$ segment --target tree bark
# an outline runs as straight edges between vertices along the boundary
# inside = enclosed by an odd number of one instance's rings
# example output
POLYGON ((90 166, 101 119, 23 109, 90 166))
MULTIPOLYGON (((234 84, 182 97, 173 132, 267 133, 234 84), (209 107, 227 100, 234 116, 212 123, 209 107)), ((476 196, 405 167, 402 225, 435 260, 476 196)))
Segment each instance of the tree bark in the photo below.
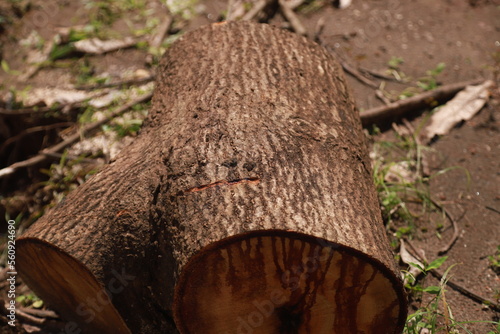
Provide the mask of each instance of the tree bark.
POLYGON ((18 270, 35 292, 64 316, 89 332, 110 333, 219 333, 400 333, 407 313, 403 287, 385 233, 359 118, 339 65, 324 49, 302 37, 269 26, 246 22, 208 25, 185 35, 168 50, 159 67, 158 81, 149 117, 139 137, 106 168, 72 193, 60 204, 35 223, 18 242, 18 270))

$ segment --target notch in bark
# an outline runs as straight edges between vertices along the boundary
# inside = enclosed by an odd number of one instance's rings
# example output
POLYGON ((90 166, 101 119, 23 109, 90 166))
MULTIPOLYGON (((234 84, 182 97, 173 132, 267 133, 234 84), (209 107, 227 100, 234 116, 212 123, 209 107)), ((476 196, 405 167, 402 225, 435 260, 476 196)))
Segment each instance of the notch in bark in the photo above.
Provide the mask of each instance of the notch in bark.
POLYGON ((400 333, 406 317, 406 297, 385 234, 359 118, 341 70, 333 57, 321 47, 303 38, 270 26, 246 22, 231 22, 207 26, 187 34, 170 48, 161 63, 151 112, 139 137, 115 161, 68 196, 66 200, 37 221, 18 242, 18 270, 35 292, 64 316, 89 332, 112 333, 262 333, 400 333))

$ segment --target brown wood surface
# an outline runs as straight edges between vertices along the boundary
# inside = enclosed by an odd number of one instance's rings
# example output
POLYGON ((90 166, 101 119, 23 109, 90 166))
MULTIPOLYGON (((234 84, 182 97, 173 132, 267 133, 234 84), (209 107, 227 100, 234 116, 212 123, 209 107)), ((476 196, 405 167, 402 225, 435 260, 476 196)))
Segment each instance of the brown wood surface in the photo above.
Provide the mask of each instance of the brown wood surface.
POLYGON ((406 313, 406 301, 399 275, 386 239, 359 117, 338 64, 323 48, 301 37, 269 26, 246 22, 209 25, 185 35, 168 50, 159 68, 158 81, 149 117, 138 139, 128 147, 106 168, 72 193, 59 205, 36 222, 18 242, 18 268, 29 285, 49 304, 88 331, 104 327, 97 316, 90 321, 88 314, 98 306, 88 300, 105 288, 110 299, 100 298, 114 325, 125 324, 132 333, 174 333, 173 320, 182 333, 401 333, 406 313), (32 261, 38 251, 62 259, 73 258, 73 266, 47 267, 48 261, 32 261), (58 286, 65 286, 69 297, 58 286))

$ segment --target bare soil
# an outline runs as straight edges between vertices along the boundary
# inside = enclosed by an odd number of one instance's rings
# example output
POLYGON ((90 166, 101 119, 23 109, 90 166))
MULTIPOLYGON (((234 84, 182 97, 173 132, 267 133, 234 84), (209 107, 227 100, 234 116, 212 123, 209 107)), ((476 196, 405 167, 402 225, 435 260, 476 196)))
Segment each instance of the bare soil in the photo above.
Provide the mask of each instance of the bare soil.
MULTIPOLYGON (((396 56, 403 60, 397 72, 406 76, 407 82, 385 81, 385 90, 397 96, 408 87, 416 87, 416 80, 441 63, 445 64, 445 70, 437 77, 439 84, 447 84, 479 78, 492 79, 496 83, 491 100, 474 119, 454 129, 431 145, 433 152, 429 157, 431 172, 460 166, 430 181, 431 196, 440 202, 458 222, 460 237, 447 254, 449 258, 440 272, 452 265, 457 264, 451 271, 453 281, 481 296, 498 303, 500 296, 500 278, 490 267, 488 256, 493 255, 500 241, 500 97, 497 84, 500 67, 500 1, 459 0, 371 1, 355 0, 351 6, 340 11, 325 0, 320 9, 307 14, 299 13, 300 19, 311 35, 317 30, 319 20, 324 20, 324 28, 319 36, 322 44, 352 66, 383 73, 388 69, 388 62, 396 56)), ((57 28, 89 23, 89 10, 82 2, 57 0, 35 1, 7 2, 0 3, 0 16, 8 18, 7 23, 0 22, 0 58, 9 64, 10 69, 22 71, 26 66, 27 50, 18 44, 35 29, 45 40, 51 39, 57 28)), ((7 212, 12 218, 21 213, 30 218, 48 199, 40 199, 38 183, 46 177, 37 170, 46 165, 22 171, 0 182, 0 218, 7 212)), ((77 63, 83 61, 82 59, 68 59, 58 62, 60 66, 43 68, 29 80, 20 81, 18 75, 0 70, 0 98, 11 89, 21 90, 28 86, 39 87, 64 87, 75 83, 77 63)), ((446 300, 457 321, 483 321, 464 325, 471 333, 481 334, 496 330, 496 326, 485 321, 499 321, 500 314, 447 287, 446 300)), ((139 69, 153 70, 145 62, 147 51, 140 49, 126 49, 99 56, 84 57, 96 75, 106 72, 113 78, 120 79, 124 72, 133 72, 139 69)), ((438 252, 452 236, 453 230, 449 221, 436 217, 425 221, 421 219, 413 241, 430 260, 439 257, 438 252), (445 225, 441 230, 436 227, 439 221, 445 225)), ((58 129, 25 137, 17 146, 0 152, 0 168, 33 155, 39 150, 58 142, 58 129)), ((0 148, 4 141, 29 127, 63 121, 75 122, 77 115, 71 113, 43 118, 0 116, 0 148)), ((190 20, 176 26, 185 30, 192 30, 204 24, 215 22, 227 7, 227 1, 209 0, 201 2, 200 12, 190 20)), ((363 110, 383 104, 376 97, 373 89, 351 76, 347 76, 359 109, 363 110)), ((23 319, 27 326, 12 329, 5 324, 5 317, 0 314, 0 333, 13 333, 33 330, 38 326, 46 333, 62 328, 64 322, 50 321, 45 325, 38 325, 23 319)), ((117 36, 126 36, 130 33, 125 15, 113 24, 117 36)), ((410 313, 428 302, 428 298, 412 300, 410 313)), ((5 299, 6 287, 4 275, 0 275, 0 299, 5 299)), ((374 140, 394 137, 388 123, 387 130, 374 140)), ((286 21, 278 15, 270 22, 281 27, 286 21)), ((423 285, 438 285, 437 280, 429 275, 423 285)), ((423 118, 418 117, 410 120, 416 129, 420 126, 423 118)), ((153 11, 161 5, 150 0, 147 5, 153 11)), ((25 286, 19 284, 18 291, 27 291, 25 286)), ((2 222, 0 233, 4 233, 6 225, 2 222)), ((378 83, 382 80, 371 78, 378 83)))

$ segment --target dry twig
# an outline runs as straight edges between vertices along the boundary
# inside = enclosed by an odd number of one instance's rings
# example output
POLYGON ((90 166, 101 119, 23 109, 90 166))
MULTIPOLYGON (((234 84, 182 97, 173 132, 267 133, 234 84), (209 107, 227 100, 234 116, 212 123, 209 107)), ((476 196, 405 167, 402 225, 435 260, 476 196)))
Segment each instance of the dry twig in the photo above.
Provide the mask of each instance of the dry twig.
POLYGON ((28 115, 59 111, 67 112, 72 109, 80 108, 85 106, 85 100, 98 98, 110 93, 110 91, 106 89, 100 91, 89 93, 88 94, 79 92, 79 96, 75 98, 75 94, 76 90, 46 87, 44 88, 35 88, 32 92, 31 101, 27 101, 29 107, 18 109, 6 109, 0 108, 0 114, 12 116, 17 116, 28 115), (38 106, 39 103, 43 103, 47 106, 38 106), (36 94, 36 98, 32 97, 36 94))
POLYGON ((1 146, 0 144, 0 152, 1 152, 9 145, 17 141, 26 135, 42 131, 47 131, 62 127, 66 127, 74 124, 70 122, 63 122, 61 123, 56 123, 42 126, 38 126, 32 127, 22 131, 16 135, 7 139, 1 146))
MULTIPOLYGON (((486 305, 495 311, 500 312, 500 305, 488 299, 482 297, 453 281, 451 279, 447 279, 444 283, 465 296, 479 303, 486 305)), ((411 248, 411 252, 407 247, 408 252, 413 256, 419 260, 419 261, 426 262, 422 257, 417 250, 409 240, 405 239, 405 243, 411 248)), ((437 279, 441 281, 444 276, 435 269, 432 269, 428 271, 437 279)))
POLYGON ((401 81, 396 78, 392 76, 386 75, 382 73, 365 68, 361 67, 358 67, 359 71, 363 73, 372 77, 374 77, 382 79, 389 81, 393 81, 401 83, 401 81))
POLYGON ((134 105, 148 101, 152 98, 152 93, 148 93, 126 104, 119 108, 109 116, 99 121, 90 124, 86 126, 79 132, 70 136, 63 141, 49 148, 42 150, 38 155, 23 161, 17 162, 7 167, 0 170, 0 178, 14 173, 17 169, 31 166, 39 163, 45 161, 50 158, 50 154, 56 153, 77 142, 86 134, 92 132, 134 106, 134 105))
POLYGON ((16 316, 25 322, 26 322, 37 325, 43 325, 46 321, 46 319, 31 315, 18 308, 17 310, 16 308, 16 316))
POLYGON ((469 85, 474 85, 484 82, 483 78, 469 81, 457 83, 443 86, 431 91, 426 92, 412 97, 389 104, 390 105, 373 108, 360 113, 360 115, 363 126, 369 126, 375 124, 379 125, 387 122, 388 120, 400 118, 404 115, 413 111, 426 108, 436 102, 440 103, 450 98, 469 85))
POLYGON ((317 43, 321 45, 321 35, 323 32, 325 25, 325 21, 326 21, 324 17, 321 17, 317 22, 315 27, 315 31, 313 36, 313 40, 317 43))
POLYGON ((234 0, 229 0, 228 3, 226 19, 226 21, 231 21, 232 19, 233 8, 234 4, 234 0))
POLYGON ((242 20, 251 20, 259 14, 268 4, 272 2, 273 1, 267 0, 259 0, 242 18, 242 20))
POLYGON ((0 114, 2 115, 17 116, 37 114, 40 114, 53 111, 59 111, 65 109, 70 109, 82 107, 85 104, 81 103, 72 103, 68 104, 62 104, 55 106, 47 106, 41 107, 37 106, 18 109, 12 109, 12 110, 0 108, 0 114))
POLYGON ((155 35, 153 35, 149 42, 149 45, 153 47, 160 47, 163 41, 167 35, 171 25, 173 21, 173 18, 168 11, 166 8, 167 12, 167 13, 164 18, 162 23, 159 27, 158 30, 155 35))
POLYGON ((490 206, 484 206, 485 208, 489 210, 498 214, 500 214, 500 210, 498 210, 490 206))
POLYGON ((285 0, 279 0, 279 3, 281 11, 283 15, 290 24, 295 32, 296 33, 300 35, 305 36, 307 35, 307 30, 301 22, 300 20, 293 10, 287 3, 285 0))
POLYGON ((380 99, 385 105, 389 105, 391 102, 384 94, 380 89, 377 89, 375 92, 376 97, 380 99))
MULTIPOLYGON (((20 319, 17 320, 22 320, 33 324, 40 325, 44 323, 46 319, 39 318, 26 313, 22 310, 18 308, 17 310, 16 308, 16 317, 20 319)), ((9 305, 2 299, 0 299, 0 314, 9 314, 9 312, 7 309, 6 305, 9 305)))
POLYGON ((51 310, 42 310, 30 308, 19 307, 18 309, 26 314, 27 314, 40 318, 46 318, 59 319, 59 318, 58 314, 51 310))
POLYGON ((375 89, 379 86, 374 82, 367 78, 359 71, 357 69, 341 59, 338 55, 337 58, 345 72, 346 72, 351 75, 359 81, 364 84, 375 89))
MULTIPOLYGON (((429 199, 433 205, 440 209, 450 221, 452 224, 453 229, 453 233, 452 237, 448 243, 443 247, 439 250, 438 254, 442 255, 448 252, 459 237, 459 229, 457 220, 452 217, 451 215, 445 208, 430 197, 429 198, 429 199)), ((465 216, 465 210, 464 212, 460 218, 462 218, 464 214, 465 216)))
MULTIPOLYGON (((155 48, 159 48, 167 35, 173 22, 173 18, 170 12, 166 6, 162 6, 165 8, 166 13, 163 20, 156 33, 150 38, 149 42, 149 46, 155 48)), ((146 58, 146 63, 151 64, 153 61, 153 54, 148 54, 146 58)))
POLYGON ((106 88, 121 87, 127 87, 135 85, 139 85, 147 83, 152 81, 155 79, 155 75, 153 74, 146 77, 120 81, 102 84, 90 85, 76 86, 75 89, 80 90, 94 90, 106 88))

